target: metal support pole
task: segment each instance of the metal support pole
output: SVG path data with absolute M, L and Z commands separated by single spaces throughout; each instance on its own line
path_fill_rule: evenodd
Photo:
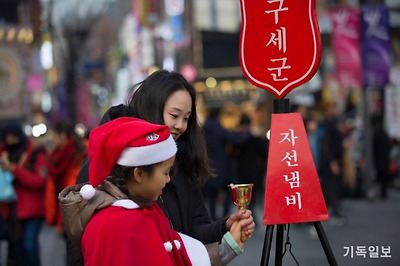
M 264 241 L 263 252 L 261 262 L 261 266 L 267 266 L 269 261 L 270 251 L 271 251 L 272 241 L 273 235 L 274 225 L 267 225 L 266 230 Z
M 275 260 L 275 266 L 282 266 L 282 265 L 283 244 L 284 226 L 285 225 L 277 225 L 277 234 L 276 241 Z
M 330 245 L 323 228 L 321 222 L 313 222 L 315 228 L 319 237 L 320 241 L 326 256 L 328 260 L 330 266 L 337 266 L 337 263 L 333 253 L 331 249 Z

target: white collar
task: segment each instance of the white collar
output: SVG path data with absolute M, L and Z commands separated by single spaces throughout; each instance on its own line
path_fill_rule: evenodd
M 122 207 L 128 209 L 135 209 L 139 208 L 139 205 L 133 201 L 129 199 L 122 199 L 114 202 L 111 206 Z

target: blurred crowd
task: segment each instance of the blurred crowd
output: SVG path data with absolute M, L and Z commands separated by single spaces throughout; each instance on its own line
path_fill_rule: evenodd
M 1 248 L 0 252 L 1 265 L 41 265 L 39 235 L 44 224 L 54 227 L 54 231 L 65 239 L 63 229 L 62 218 L 57 197 L 63 188 L 75 184 L 77 175 L 86 156 L 86 139 L 75 132 L 75 125 L 64 121 L 55 123 L 47 133 L 37 138 L 27 135 L 22 124 L 17 121 L 10 121 L 1 127 L 1 142 L 0 146 L 1 172 L 2 185 L 0 187 L 0 232 Z M 9 175 L 8 182 L 4 182 L 4 175 Z
M 314 161 L 329 214 L 329 221 L 332 226 L 345 226 L 349 219 L 343 214 L 342 201 L 348 198 L 357 198 L 371 201 L 378 200 L 387 201 L 389 188 L 398 188 L 400 159 L 400 146 L 398 140 L 390 138 L 384 126 L 383 115 L 374 115 L 363 120 L 354 113 L 354 109 L 340 112 L 340 108 L 335 101 L 323 103 L 319 109 L 300 106 L 294 106 L 292 110 L 302 113 L 303 119 Z M 314 227 L 310 225 L 309 236 L 314 239 L 318 237 Z
M 66 241 L 57 196 L 62 189 L 75 183 L 83 161 L 87 154 L 86 136 L 78 134 L 74 125 L 65 121 L 55 123 L 45 135 L 36 138 L 26 134 L 21 123 L 17 121 L 11 121 L 1 127 L 0 159 L 1 157 L 0 181 L 0 265 L 41 265 L 39 235 L 44 225 L 51 227 Z M 241 113 L 234 127 L 228 129 L 224 124 L 223 108 L 210 108 L 202 125 L 205 135 L 209 157 L 217 175 L 209 179 L 202 190 L 211 217 L 215 220 L 228 215 L 233 204 L 229 184 L 254 184 L 251 202 L 247 208 L 254 210 L 255 206 L 262 206 L 264 199 L 265 180 L 267 167 L 269 141 L 264 132 L 255 126 L 251 113 Z M 346 197 L 366 197 L 364 172 L 366 163 L 365 156 L 364 132 L 359 127 L 347 125 L 343 118 L 339 116 L 336 102 L 325 103 L 320 109 L 291 105 L 292 112 L 298 112 L 302 115 L 315 165 L 331 219 L 341 225 L 346 222 L 341 212 L 341 200 Z M 386 200 L 388 195 L 387 190 L 392 185 L 399 173 L 400 147 L 398 141 L 391 139 L 385 131 L 381 117 L 373 117 L 371 121 L 372 129 L 372 157 L 374 173 L 373 187 L 376 196 Z M 253 211 L 253 216 L 257 216 L 257 212 Z
M 256 130 L 252 130 L 252 125 L 250 117 L 246 114 L 242 114 L 237 125 L 234 130 L 229 130 L 224 127 L 221 122 L 222 116 L 221 108 L 213 108 L 208 111 L 208 116 L 203 125 L 209 158 L 210 158 L 212 167 L 216 170 L 217 176 L 209 179 L 203 188 L 203 194 L 208 204 L 210 215 L 214 220 L 227 216 L 232 205 L 232 196 L 228 185 L 232 183 L 237 184 L 254 184 L 252 195 L 252 199 L 248 208 L 252 210 L 256 203 L 260 201 L 264 186 L 264 179 L 265 175 L 268 151 L 268 141 L 265 135 L 258 134 Z M 217 212 L 220 208 L 222 211 Z
M 394 186 L 399 174 L 398 168 L 400 164 L 400 146 L 398 141 L 390 138 L 384 128 L 383 117 L 375 116 L 371 118 L 371 153 L 372 167 L 367 169 L 367 148 L 365 130 L 358 118 L 351 112 L 343 113 L 336 102 L 332 101 L 317 107 L 308 107 L 292 104 L 289 111 L 301 113 L 315 165 L 331 220 L 338 225 L 343 225 L 346 220 L 341 211 L 341 200 L 348 197 L 376 199 L 387 199 L 388 195 L 387 191 L 389 187 Z M 209 180 L 203 189 L 205 198 L 209 205 L 210 216 L 215 219 L 225 216 L 232 205 L 232 198 L 228 187 L 229 183 L 254 183 L 253 196 L 249 209 L 254 209 L 255 205 L 262 206 L 264 199 L 265 180 L 267 167 L 269 142 L 265 134 L 256 129 L 250 115 L 243 113 L 234 127 L 229 129 L 223 126 L 223 108 L 211 108 L 203 125 L 208 147 L 208 152 L 218 176 Z M 372 168 L 372 181 L 367 180 L 365 172 Z

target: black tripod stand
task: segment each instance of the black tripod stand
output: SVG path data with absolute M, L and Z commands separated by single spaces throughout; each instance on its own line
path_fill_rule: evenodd
M 330 266 L 338 266 L 334 256 L 320 221 L 313 222 L 313 224 L 317 233 Z M 276 243 L 275 256 L 275 266 L 281 266 L 282 262 L 283 256 L 287 250 L 283 250 L 284 242 L 284 232 L 285 224 L 280 224 L 276 225 L 277 229 Z M 264 242 L 262 258 L 261 262 L 261 266 L 265 266 L 268 265 L 269 258 L 272 244 L 273 233 L 275 225 L 267 225 L 266 230 Z M 289 100 L 287 99 L 280 99 L 278 100 L 274 100 L 274 113 L 290 113 Z M 286 242 L 285 245 L 290 243 Z
M 322 226 L 321 222 L 312 222 L 316 230 L 324 251 L 330 266 L 338 266 L 334 256 Z M 274 227 L 275 225 L 267 225 L 264 242 L 263 252 L 260 266 L 264 266 L 268 265 L 271 250 L 272 242 Z M 277 228 L 276 244 L 275 255 L 275 266 L 281 266 L 284 252 L 283 251 L 284 229 L 285 225 L 276 225 Z

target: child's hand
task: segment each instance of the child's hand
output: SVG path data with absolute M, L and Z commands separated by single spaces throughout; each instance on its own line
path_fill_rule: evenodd
M 233 222 L 233 223 L 230 229 L 230 233 L 234 239 L 241 249 L 243 249 L 244 246 L 244 242 L 241 241 L 242 230 L 241 221 L 239 221 L 241 220 Z
M 246 209 L 244 212 L 240 211 L 236 213 L 231 215 L 226 222 L 226 226 L 229 231 L 231 227 L 234 222 L 239 221 L 240 221 L 241 225 L 242 226 L 244 231 L 248 238 L 251 238 L 253 233 L 255 229 L 255 225 L 251 210 Z

